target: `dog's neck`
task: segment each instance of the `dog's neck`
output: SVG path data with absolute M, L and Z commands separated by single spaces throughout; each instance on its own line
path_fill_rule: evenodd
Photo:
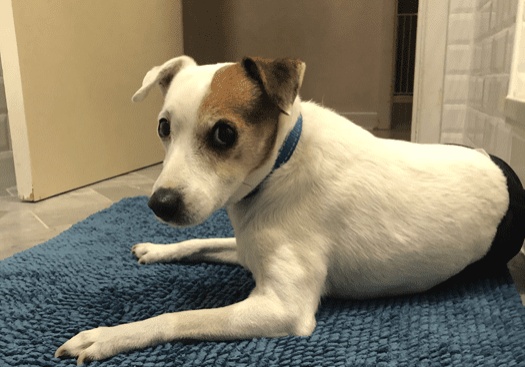
M 276 168 L 287 161 L 293 152 L 301 132 L 302 118 L 301 114 L 300 101 L 299 97 L 297 97 L 292 107 L 290 115 L 280 114 L 278 123 L 279 125 L 275 147 L 271 157 L 266 164 L 249 174 L 238 189 L 228 200 L 227 204 L 234 204 L 241 200 L 255 196 L 260 191 L 260 185 L 271 173 Z

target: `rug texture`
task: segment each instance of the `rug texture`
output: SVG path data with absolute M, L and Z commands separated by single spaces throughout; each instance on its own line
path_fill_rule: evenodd
M 189 229 L 175 229 L 157 222 L 148 207 L 146 196 L 124 200 L 74 226 L 54 239 L 0 262 L 0 366 L 75 366 L 75 359 L 54 359 L 54 353 L 61 344 L 83 330 L 141 320 L 164 313 L 184 310 L 221 307 L 245 299 L 255 285 L 250 273 L 237 266 L 202 263 L 182 263 L 139 265 L 130 252 L 132 245 L 141 242 L 171 243 L 191 238 L 228 237 L 233 235 L 226 213 L 221 210 L 212 215 L 206 223 Z M 501 269 L 489 277 L 471 280 L 456 278 L 424 294 L 367 301 L 353 301 L 324 298 L 317 314 L 317 326 L 310 337 L 265 338 L 225 342 L 173 342 L 123 354 L 102 361 L 92 362 L 90 366 L 366 366 L 374 367 L 401 366 L 525 366 L 525 309 L 506 269 Z

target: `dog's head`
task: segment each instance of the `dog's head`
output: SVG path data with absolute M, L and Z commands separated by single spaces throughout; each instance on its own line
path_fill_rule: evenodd
M 298 60 L 284 59 L 272 60 L 246 57 L 239 63 L 233 63 L 199 66 L 187 55 L 167 61 L 164 65 L 155 67 L 146 74 L 142 86 L 131 99 L 135 102 L 143 100 L 154 85 L 158 85 L 164 97 L 164 104 L 158 116 L 158 134 L 166 152 L 163 169 L 153 188 L 153 194 L 148 204 L 159 218 L 173 226 L 187 226 L 199 224 L 215 211 L 233 200 L 246 181 L 263 167 L 271 167 L 275 158 L 279 133 L 284 117 L 290 115 L 304 76 L 305 64 Z

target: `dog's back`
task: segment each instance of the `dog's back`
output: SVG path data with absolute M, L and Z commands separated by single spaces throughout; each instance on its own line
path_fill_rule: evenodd
M 271 190 L 265 192 L 268 201 L 287 203 L 291 191 L 296 191 L 301 197 L 304 213 L 296 220 L 285 210 L 288 215 L 282 218 L 299 233 L 320 233 L 329 259 L 326 293 L 362 298 L 420 291 L 427 289 L 445 280 L 484 256 L 490 248 L 498 227 L 508 208 L 509 198 L 505 176 L 489 157 L 475 150 L 457 146 L 425 145 L 377 138 L 340 116 L 311 102 L 301 102 L 305 122 L 300 142 L 289 163 L 271 177 Z

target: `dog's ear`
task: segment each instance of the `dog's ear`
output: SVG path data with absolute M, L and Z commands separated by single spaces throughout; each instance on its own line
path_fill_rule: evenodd
M 244 57 L 241 64 L 247 73 L 249 78 L 257 82 L 266 93 L 274 104 L 284 113 L 290 115 L 291 108 L 301 86 L 305 70 L 305 64 L 299 60 L 287 59 L 278 59 L 274 60 L 251 57 Z
M 189 56 L 179 56 L 181 57 L 174 58 L 164 63 L 163 65 L 152 68 L 145 76 L 141 88 L 133 95 L 132 100 L 134 102 L 142 101 L 148 94 L 151 89 L 156 84 L 158 85 L 163 96 L 165 96 L 172 80 L 177 73 L 182 69 L 188 66 L 197 66 L 196 62 Z

